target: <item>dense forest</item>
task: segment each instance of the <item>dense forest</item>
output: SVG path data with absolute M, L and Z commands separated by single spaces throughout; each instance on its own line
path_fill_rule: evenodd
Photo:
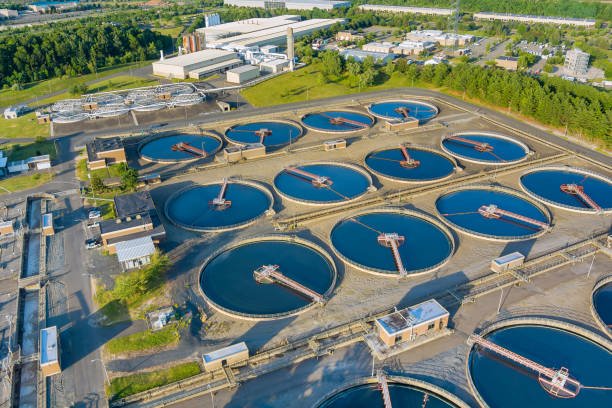
M 612 20 L 612 5 L 606 2 L 573 0 L 508 0 L 504 1 L 496 0 L 461 0 L 460 6 L 461 12 L 476 12 L 485 11 L 505 13 L 524 14 L 555 16 L 561 16 L 579 18 L 595 18 L 608 21 Z M 412 0 L 409 5 L 405 0 L 364 0 L 360 3 L 397 5 L 406 6 L 418 6 L 448 8 L 452 8 L 455 2 L 454 0 Z
M 608 146 L 612 145 L 612 93 L 598 90 L 590 86 L 574 83 L 555 77 L 534 78 L 519 72 L 511 72 L 499 69 L 482 67 L 472 64 L 461 64 L 451 67 L 440 64 L 434 68 L 424 67 L 419 73 L 420 79 L 438 85 L 446 86 L 455 91 L 464 92 L 467 97 L 480 99 L 485 102 L 505 108 L 507 107 L 514 111 L 533 118 L 545 124 L 557 127 L 566 127 L 570 133 L 578 134 L 589 139 L 598 139 Z
M 149 59 L 158 55 L 158 50 L 171 46 L 172 38 L 149 30 L 140 28 L 133 22 L 127 21 L 120 23 L 89 19 L 67 23 L 50 25 L 41 30 L 24 30 L 17 35 L 7 35 L 0 37 L 0 86 L 4 87 L 66 75 L 73 76 L 95 72 L 98 68 L 124 63 Z

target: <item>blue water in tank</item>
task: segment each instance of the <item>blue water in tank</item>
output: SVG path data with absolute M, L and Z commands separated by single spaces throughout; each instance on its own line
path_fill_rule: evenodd
M 570 376 L 586 386 L 611 386 L 612 360 L 612 353 L 591 341 L 570 332 L 544 326 L 526 325 L 499 329 L 486 336 L 487 339 L 499 345 L 546 367 L 556 369 L 563 367 L 568 368 Z M 600 390 L 582 389 L 575 399 L 554 398 L 541 387 L 535 374 L 494 354 L 476 348 L 471 351 L 469 357 L 469 368 L 477 391 L 490 407 L 503 408 L 529 407 L 548 408 L 565 407 L 569 408 L 600 407 L 612 407 L 612 392 Z
M 191 160 L 198 157 L 186 152 L 172 150 L 172 146 L 182 142 L 187 143 L 196 148 L 205 150 L 208 156 L 211 152 L 215 152 L 221 147 L 221 141 L 213 137 L 204 135 L 184 134 L 179 134 L 175 135 L 165 136 L 153 140 L 144 144 L 140 149 L 140 155 L 151 160 L 158 161 L 163 161 L 167 160 L 176 161 Z
M 368 155 L 365 160 L 366 166 L 373 171 L 392 178 L 405 181 L 413 181 L 417 182 L 434 180 L 446 177 L 454 172 L 454 164 L 447 158 L 442 155 L 426 150 L 406 147 L 410 158 L 420 162 L 419 166 L 414 168 L 405 168 L 400 165 L 400 161 L 404 161 L 404 156 L 399 148 L 388 149 L 375 152 Z
M 378 272 L 394 274 L 398 273 L 391 249 L 378 243 L 377 238 L 380 233 L 396 233 L 404 237 L 405 241 L 398 249 L 404 267 L 409 273 L 432 267 L 443 261 L 450 255 L 452 248 L 449 237 L 437 226 L 422 218 L 407 214 L 383 212 L 372 212 L 341 221 L 333 229 L 331 233 L 331 243 L 337 251 L 352 262 L 370 269 L 374 269 Z
M 374 120 L 366 114 L 346 111 L 324 111 L 326 112 L 311 113 L 306 115 L 301 119 L 304 125 L 313 129 L 329 132 L 349 132 L 358 131 L 370 127 L 374 124 Z M 363 126 L 350 123 L 341 123 L 335 124 L 330 122 L 334 118 L 343 118 L 363 124 Z
M 264 129 L 270 130 L 271 134 L 263 138 L 263 144 L 267 147 L 276 147 L 290 144 L 296 141 L 301 135 L 301 130 L 296 126 L 292 124 L 282 122 L 266 121 L 255 122 L 233 126 L 227 130 L 225 134 L 227 139 L 238 144 L 244 144 L 259 143 L 262 138 L 254 132 Z
M 572 207 L 578 209 L 591 209 L 578 196 L 562 192 L 560 188 L 561 184 L 577 184 L 583 187 L 585 193 L 601 207 L 606 210 L 612 209 L 612 185 L 603 180 L 577 171 L 565 170 L 542 169 L 523 175 L 520 180 L 524 188 L 536 195 L 555 203 Z
M 294 199 L 308 202 L 321 203 L 336 203 L 349 200 L 357 197 L 365 193 L 370 185 L 370 182 L 364 174 L 352 168 L 340 165 L 328 164 L 310 164 L 296 167 L 318 176 L 329 177 L 332 181 L 332 185 L 327 187 L 320 187 L 314 186 L 311 182 L 304 178 L 284 170 L 277 174 L 274 180 L 275 187 L 283 194 Z
M 597 313 L 605 324 L 609 326 L 612 325 L 612 284 L 607 284 L 596 291 L 593 298 L 595 309 Z
M 369 109 L 373 114 L 384 117 L 388 119 L 401 120 L 406 120 L 405 116 L 401 113 L 396 111 L 397 108 L 406 108 L 409 116 L 419 120 L 420 124 L 427 122 L 438 114 L 436 109 L 427 105 L 412 101 L 386 101 L 388 102 L 373 103 Z
M 167 207 L 168 217 L 178 224 L 185 227 L 204 230 L 227 227 L 247 223 L 263 215 L 266 210 L 271 206 L 271 198 L 262 190 L 252 186 L 238 183 L 229 183 L 224 197 L 232 202 L 229 207 L 222 209 L 209 204 L 219 193 L 222 187 L 222 182 L 210 185 L 198 186 L 185 190 L 172 198 Z
M 329 289 L 333 282 L 334 272 L 332 267 L 324 256 L 313 249 L 301 244 L 279 240 L 277 241 L 263 241 L 248 243 L 224 251 L 211 260 L 204 268 L 201 278 L 201 286 L 204 293 L 215 303 L 231 311 L 254 315 L 268 315 L 291 312 L 308 305 L 311 301 L 286 288 L 275 283 L 267 284 L 256 283 L 252 273 L 262 265 L 271 264 L 279 265 L 279 270 L 286 276 L 322 295 Z
M 540 231 L 540 227 L 505 217 L 498 219 L 486 218 L 478 213 L 478 209 L 483 205 L 496 205 L 501 209 L 544 222 L 548 222 L 547 217 L 537 206 L 527 200 L 515 195 L 504 192 L 487 189 L 469 189 L 446 194 L 437 199 L 436 206 L 441 215 L 453 224 L 478 234 L 484 234 L 500 238 L 518 238 L 522 236 L 532 235 Z
M 384 408 L 384 404 L 381 392 L 378 388 L 378 384 L 361 384 L 339 392 L 333 395 L 320 404 L 317 408 Z M 389 391 L 392 403 L 394 407 L 422 407 L 424 403 L 425 394 L 429 394 L 426 404 L 426 408 L 443 408 L 454 407 L 455 405 L 445 401 L 439 397 L 422 390 L 404 384 L 396 383 L 389 383 Z
M 486 143 L 492 146 L 493 150 L 489 152 L 483 152 L 476 150 L 473 146 L 460 141 L 455 141 L 451 139 L 444 139 L 442 142 L 444 147 L 452 154 L 459 158 L 465 158 L 474 160 L 485 163 L 501 163 L 518 161 L 524 158 L 527 154 L 523 146 L 514 141 L 489 135 L 481 134 L 462 134 L 457 136 L 480 143 Z

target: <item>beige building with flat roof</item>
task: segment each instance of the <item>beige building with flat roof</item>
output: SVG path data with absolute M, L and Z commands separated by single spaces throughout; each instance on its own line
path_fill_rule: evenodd
M 169 78 L 185 79 L 189 77 L 197 79 L 212 73 L 225 71 L 241 64 L 242 62 L 238 57 L 237 53 L 219 49 L 207 49 L 195 52 L 154 62 L 153 65 L 153 74 Z

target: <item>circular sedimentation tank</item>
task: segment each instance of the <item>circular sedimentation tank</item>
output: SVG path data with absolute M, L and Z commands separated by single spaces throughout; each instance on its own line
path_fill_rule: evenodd
M 534 369 L 499 355 L 479 345 L 474 345 L 470 352 L 467 363 L 468 380 L 473 391 L 482 406 L 499 408 L 534 407 L 544 408 L 563 407 L 601 407 L 612 406 L 612 393 L 608 390 L 594 389 L 588 387 L 610 387 L 610 372 L 612 372 L 612 353 L 605 339 L 588 333 L 566 323 L 557 324 L 550 320 L 545 324 L 515 323 L 492 330 L 483 335 L 485 339 L 554 372 L 564 368 L 568 369 L 570 378 L 579 381 L 578 393 L 574 398 L 564 391 L 559 392 L 563 397 L 553 395 L 544 388 L 547 378 Z M 575 390 L 576 386 L 566 381 L 567 387 Z
M 511 137 L 491 132 L 470 131 L 466 132 L 455 133 L 446 137 L 441 140 L 441 146 L 444 151 L 457 158 L 469 162 L 490 165 L 503 165 L 515 163 L 525 160 L 530 152 L 529 147 L 523 143 Z
M 273 202 L 273 196 L 266 188 L 254 182 L 232 179 L 208 184 L 189 186 L 174 193 L 167 200 L 165 206 L 165 213 L 167 218 L 176 225 L 185 229 L 202 232 L 218 232 L 245 227 L 254 222 L 272 208 Z
M 577 212 L 592 213 L 601 212 L 608 213 L 612 212 L 612 180 L 604 176 L 583 169 L 559 166 L 537 168 L 527 172 L 521 176 L 520 181 L 521 186 L 526 193 L 543 202 L 555 207 Z
M 279 195 L 288 200 L 309 205 L 324 205 L 337 204 L 356 200 L 366 193 L 372 187 L 372 180 L 368 173 L 357 166 L 343 163 L 318 162 L 296 166 L 289 166 L 276 175 L 274 181 L 274 186 Z
M 434 105 L 429 103 L 411 100 L 391 100 L 374 103 L 367 108 L 371 114 L 378 118 L 386 120 L 397 120 L 402 121 L 416 119 L 422 124 L 425 123 L 438 115 L 439 109 Z
M 327 133 L 342 133 L 355 132 L 370 129 L 374 124 L 374 119 L 370 116 L 364 113 L 349 111 L 339 111 L 326 111 L 306 114 L 302 118 L 302 122 L 305 127 L 311 130 Z
M 592 310 L 595 318 L 602 328 L 604 332 L 608 333 L 608 335 L 612 336 L 612 275 L 608 275 L 608 276 L 600 280 L 594 289 L 592 296 Z
M 451 408 L 468 408 L 468 405 L 453 394 L 435 385 L 407 377 L 386 376 L 391 400 L 393 406 L 404 407 Z M 376 378 L 365 378 L 343 387 L 326 396 L 319 402 L 315 404 L 315 408 L 385 408 L 380 388 Z
M 480 186 L 467 186 L 440 196 L 436 201 L 436 210 L 446 223 L 462 232 L 476 237 L 499 241 L 510 241 L 527 239 L 540 235 L 549 229 L 551 225 L 551 217 L 545 207 L 515 191 L 507 188 Z
M 365 164 L 368 169 L 379 177 L 393 181 L 411 183 L 422 183 L 440 180 L 451 176 L 456 168 L 456 164 L 453 159 L 432 149 L 418 146 L 399 146 L 399 147 L 377 150 L 368 154 L 365 159 Z
M 274 121 L 263 121 L 234 125 L 226 130 L 225 135 L 228 141 L 235 144 L 244 145 L 256 143 L 261 143 L 268 148 L 276 148 L 293 143 L 302 136 L 302 129 L 296 124 L 286 121 Z
M 273 235 L 248 239 L 222 249 L 207 260 L 202 269 L 200 279 L 201 293 L 210 305 L 223 313 L 236 317 L 253 320 L 267 320 L 281 318 L 304 311 L 318 302 L 307 293 L 298 291 L 278 281 L 261 280 L 255 272 L 269 266 L 293 282 L 323 298 L 332 292 L 336 279 L 336 270 L 332 258 L 320 247 L 308 241 L 292 236 Z
M 180 134 L 153 136 L 142 141 L 139 146 L 139 154 L 145 160 L 153 162 L 166 163 L 171 163 L 191 161 L 212 157 L 220 150 L 223 144 L 222 140 L 218 137 L 211 134 Z
M 347 264 L 360 270 L 385 276 L 397 276 L 401 274 L 414 275 L 433 271 L 448 261 L 454 251 L 454 243 L 450 231 L 441 223 L 435 219 L 417 212 L 399 208 L 397 209 L 381 209 L 360 213 L 341 221 L 332 228 L 330 239 L 335 253 Z M 392 239 L 399 255 L 399 263 L 393 250 Z

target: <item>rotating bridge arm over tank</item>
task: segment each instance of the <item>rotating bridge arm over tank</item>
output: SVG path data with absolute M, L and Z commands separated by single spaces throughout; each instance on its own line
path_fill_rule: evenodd
M 400 165 L 405 168 L 415 168 L 419 166 L 421 162 L 412 158 L 411 158 L 407 150 L 406 146 L 402 145 L 399 146 L 400 150 L 404 158 L 404 160 L 400 161 Z
M 313 186 L 318 187 L 330 187 L 333 183 L 331 178 L 324 176 L 320 176 L 295 167 L 288 167 L 284 170 L 290 174 L 298 177 L 307 181 L 310 181 Z
M 404 243 L 405 238 L 396 233 L 381 233 L 377 239 L 379 244 L 384 246 L 390 248 L 393 256 L 396 267 L 400 276 L 400 277 L 405 277 L 408 273 L 403 264 L 399 251 L 398 247 Z
M 446 140 L 462 143 L 470 146 L 476 150 L 480 152 L 493 152 L 493 146 L 488 143 L 483 142 L 479 142 L 458 136 L 450 136 L 445 139 Z
M 198 148 L 193 146 L 186 142 L 180 142 L 170 147 L 174 151 L 181 151 L 192 155 L 198 157 L 206 157 L 207 153 L 206 152 L 203 148 L 201 149 Z
M 228 184 L 228 180 L 226 179 L 225 178 L 218 194 L 213 200 L 209 201 L 209 205 L 210 205 L 217 208 L 227 208 L 231 205 L 231 201 L 226 199 L 225 197 L 227 190 Z
M 500 346 L 476 334 L 472 334 L 468 339 L 468 345 L 476 344 L 494 353 L 514 362 L 539 374 L 538 382 L 550 394 L 556 397 L 563 398 L 573 398 L 577 396 L 581 389 L 581 385 L 577 380 L 570 377 L 568 368 L 562 367 L 558 370 L 551 369 Z
M 346 118 L 339 116 L 333 117 L 326 114 L 321 115 L 327 118 L 328 118 L 330 123 L 334 125 L 348 124 L 364 129 L 368 127 L 368 124 L 354 120 Z
M 560 187 L 561 191 L 567 194 L 574 195 L 580 198 L 583 203 L 591 208 L 596 211 L 602 211 L 602 207 L 597 204 L 589 195 L 584 192 L 584 187 L 580 185 L 576 184 L 562 184 Z
M 385 373 L 381 370 L 378 370 L 377 373 L 378 388 L 381 392 L 383 398 L 384 408 L 392 408 L 392 403 L 387 380 Z
M 310 299 L 315 302 L 320 303 L 324 302 L 323 296 L 307 287 L 284 275 L 279 269 L 279 265 L 263 265 L 253 272 L 254 279 L 259 283 L 277 283 L 289 288 Z
M 492 204 L 481 206 L 478 211 L 483 217 L 493 219 L 498 219 L 504 216 L 518 220 L 541 228 L 546 229 L 550 228 L 549 224 L 538 220 L 499 208 L 497 205 Z

